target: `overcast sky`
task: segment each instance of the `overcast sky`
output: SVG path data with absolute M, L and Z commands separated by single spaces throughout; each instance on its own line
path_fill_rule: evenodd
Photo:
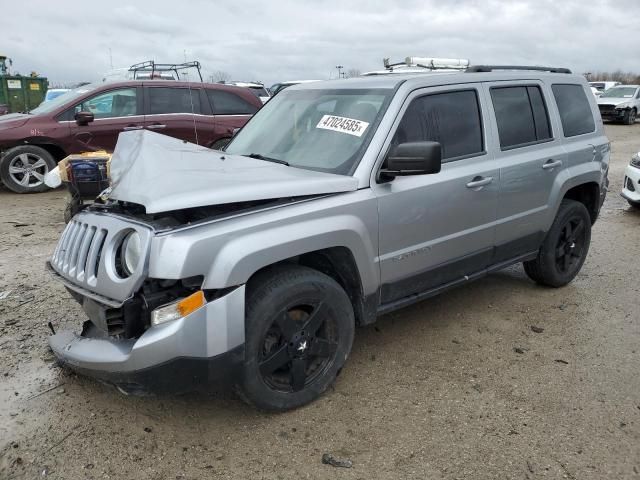
M 115 68 L 150 59 L 160 62 L 180 62 L 187 58 L 200 60 L 207 76 L 215 71 L 226 71 L 234 80 L 259 80 L 269 85 L 282 80 L 336 78 L 336 64 L 364 71 L 381 69 L 383 56 L 399 61 L 410 55 L 467 58 L 473 63 L 539 64 L 568 67 L 577 72 L 618 69 L 640 72 L 640 0 L 591 1 L 561 0 L 482 1 L 478 0 L 318 0 L 312 1 L 274 0 L 258 2 L 243 0 L 208 1 L 114 0 L 103 2 L 68 0 L 53 1 L 30 0 L 27 5 L 21 2 L 2 2 L 1 53 L 13 59 L 13 70 L 25 74 L 34 70 L 55 82 L 93 81 L 101 78 L 110 68 L 111 57 Z

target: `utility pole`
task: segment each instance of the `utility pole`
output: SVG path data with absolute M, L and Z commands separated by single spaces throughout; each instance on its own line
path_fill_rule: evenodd
M 338 65 L 335 67 L 338 71 L 338 79 L 343 78 L 342 69 L 345 67 L 341 65 Z
M 112 50 L 111 48 L 107 49 L 109 50 L 110 63 L 110 67 L 112 71 L 114 67 L 113 66 Z

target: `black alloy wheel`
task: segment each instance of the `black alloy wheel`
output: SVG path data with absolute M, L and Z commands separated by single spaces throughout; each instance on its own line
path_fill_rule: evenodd
M 246 287 L 245 328 L 245 357 L 237 391 L 243 399 L 263 410 L 284 411 L 302 406 L 318 398 L 335 380 L 347 359 L 353 342 L 355 322 L 352 304 L 343 288 L 332 278 L 314 269 L 293 264 L 273 266 L 251 277 Z

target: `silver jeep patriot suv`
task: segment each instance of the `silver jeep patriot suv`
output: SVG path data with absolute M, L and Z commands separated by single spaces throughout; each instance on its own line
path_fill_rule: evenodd
M 130 392 L 171 391 L 230 382 L 245 400 L 264 410 L 287 410 L 315 400 L 333 383 L 349 356 L 356 326 L 374 322 L 376 317 L 520 262 L 533 282 L 551 287 L 563 287 L 577 275 L 587 257 L 592 229 L 606 194 L 610 148 L 596 103 L 584 78 L 560 68 L 475 66 L 461 72 L 381 75 L 300 85 L 286 89 L 265 105 L 232 140 L 225 152 L 209 150 L 147 131 L 122 133 L 112 161 L 113 188 L 108 199 L 77 215 L 68 225 L 48 263 L 50 271 L 82 306 L 88 318 L 79 333 L 61 330 L 50 337 L 50 347 L 64 365 Z

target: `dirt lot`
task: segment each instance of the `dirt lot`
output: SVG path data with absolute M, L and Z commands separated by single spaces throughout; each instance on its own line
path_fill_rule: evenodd
M 84 315 L 61 286 L 48 277 L 43 266 L 62 229 L 63 191 L 19 196 L 0 189 L 0 478 L 98 479 L 307 478 L 367 479 L 372 478 L 533 478 L 605 479 L 640 478 L 640 301 L 638 246 L 640 239 L 640 213 L 631 211 L 619 195 L 624 169 L 633 151 L 640 149 L 640 126 L 606 126 L 613 145 L 610 193 L 594 231 L 590 255 L 580 275 L 570 286 L 557 290 L 538 287 L 528 280 L 519 266 L 380 319 L 376 325 L 358 330 L 352 356 L 334 388 L 313 405 L 287 414 L 269 415 L 254 411 L 229 394 L 194 394 L 177 397 L 126 397 L 108 387 L 63 371 L 55 365 L 46 345 L 49 320 L 59 327 L 78 328 Z M 321 464 L 323 452 L 353 460 L 353 469 L 337 468 Z

